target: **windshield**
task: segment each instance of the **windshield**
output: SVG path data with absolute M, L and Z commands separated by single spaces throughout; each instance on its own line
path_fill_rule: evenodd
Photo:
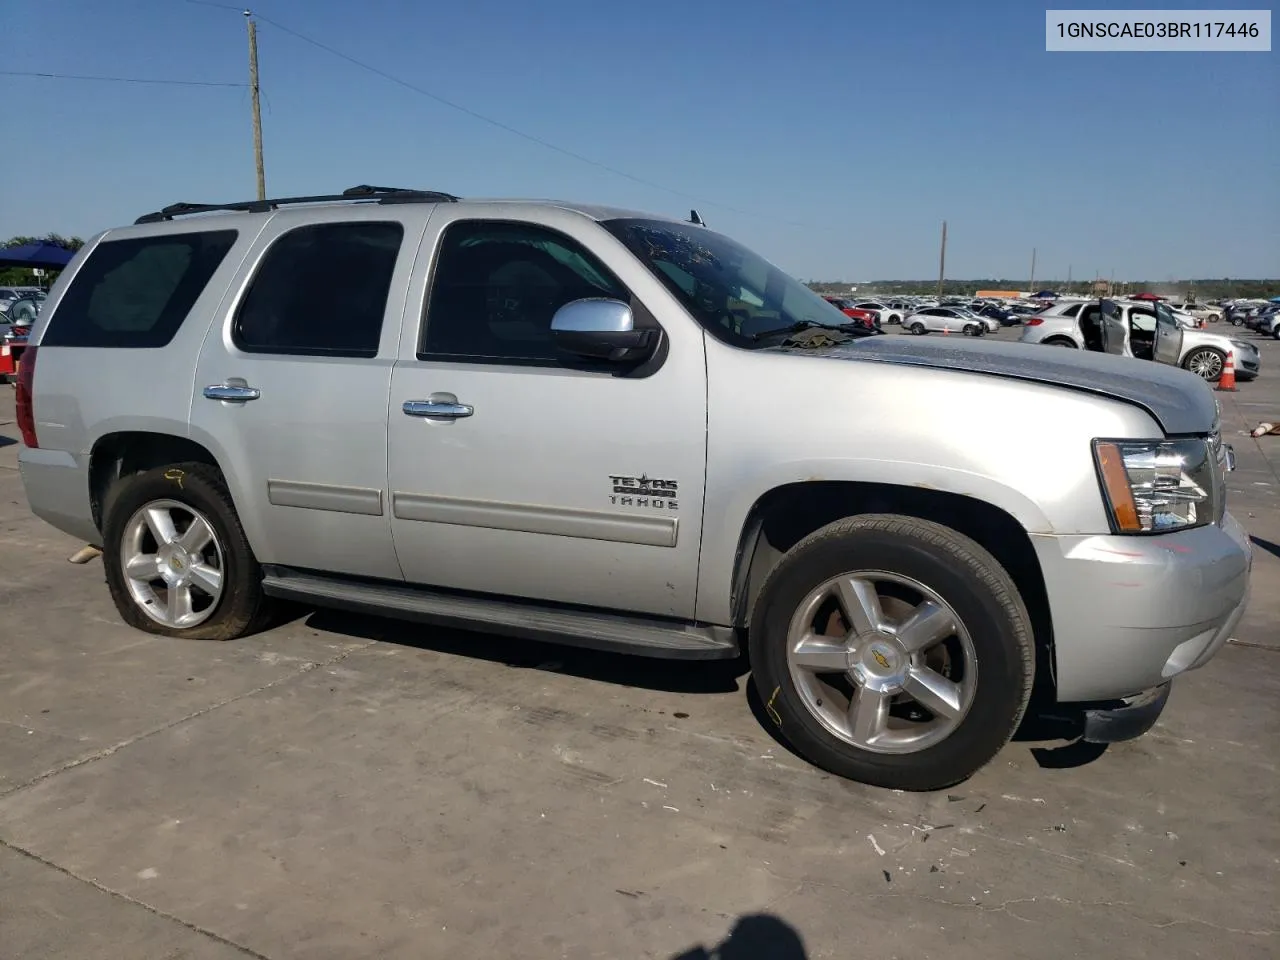
M 638 257 L 706 329 L 723 341 L 746 348 L 761 346 L 762 335 L 806 325 L 841 326 L 849 320 L 840 310 L 783 271 L 736 242 L 700 226 L 659 220 L 617 219 L 602 224 Z

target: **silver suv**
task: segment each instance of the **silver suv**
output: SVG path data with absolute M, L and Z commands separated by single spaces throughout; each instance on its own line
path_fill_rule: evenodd
M 1211 388 L 1186 371 L 1114 357 L 960 338 L 854 337 L 838 310 L 758 255 L 700 224 L 572 203 L 463 200 L 431 192 L 359 188 L 334 197 L 169 208 L 93 238 L 62 274 L 34 329 L 18 383 L 22 481 L 36 515 L 103 550 L 107 583 L 121 618 L 142 631 L 227 641 L 261 626 L 271 597 L 676 660 L 748 657 L 764 712 L 799 753 L 836 774 L 885 787 L 932 790 L 961 781 L 988 762 L 1019 728 L 1034 688 L 1047 706 L 1072 705 L 1084 738 L 1106 742 L 1142 735 L 1161 713 L 1172 677 L 1206 662 L 1223 645 L 1243 610 L 1252 556 L 1246 534 L 1224 508 L 1228 461 Z

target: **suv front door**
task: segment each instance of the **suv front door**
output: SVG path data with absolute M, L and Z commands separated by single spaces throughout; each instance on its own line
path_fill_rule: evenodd
M 666 304 L 670 296 L 608 232 L 579 216 L 548 207 L 539 221 L 472 219 L 442 208 L 429 225 L 410 307 L 423 321 L 406 323 L 392 382 L 389 432 L 392 523 L 398 557 L 408 581 L 439 587 L 684 618 L 692 617 L 695 605 L 706 453 L 706 368 L 702 331 L 691 322 L 667 326 L 656 359 L 635 373 L 580 369 L 550 342 L 550 322 L 557 308 L 576 299 L 600 297 L 630 302 L 638 324 L 657 325 L 639 297 Z M 442 417 L 424 416 L 422 402 L 456 405 Z
M 402 578 L 392 543 L 387 498 L 387 402 L 409 278 L 427 214 L 420 206 L 344 210 L 342 221 L 308 219 L 307 210 L 276 213 L 256 240 L 206 338 L 197 367 L 191 415 L 192 436 L 217 454 L 257 557 L 265 563 L 397 580 Z

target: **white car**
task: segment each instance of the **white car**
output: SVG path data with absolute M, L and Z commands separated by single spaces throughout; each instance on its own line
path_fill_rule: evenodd
M 884 303 L 879 301 L 862 301 L 853 304 L 854 308 L 875 312 L 882 324 L 901 324 L 905 315 L 904 311 L 892 309 Z
M 1190 315 L 1198 320 L 1214 323 L 1222 321 L 1222 313 L 1220 309 L 1201 304 L 1178 302 L 1172 302 L 1168 305 L 1174 311 Z
M 912 314 L 902 322 L 904 328 L 914 335 L 923 335 L 930 332 L 955 333 L 971 336 L 981 336 L 988 331 L 985 322 L 964 309 L 951 307 L 929 307 Z
M 1228 353 L 1232 353 L 1237 377 L 1242 381 L 1254 379 L 1260 371 L 1260 351 L 1249 342 L 1182 326 L 1164 304 L 1106 300 L 1088 302 L 1073 316 L 1032 317 L 1024 325 L 1020 342 L 1114 353 L 1178 365 L 1214 383 L 1222 374 Z M 1117 329 L 1109 331 L 1103 322 L 1104 306 L 1112 311 Z

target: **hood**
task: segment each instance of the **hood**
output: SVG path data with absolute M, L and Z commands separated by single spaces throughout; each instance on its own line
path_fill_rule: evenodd
M 1219 414 L 1212 388 L 1199 377 L 1180 368 L 1118 356 L 1076 350 L 1050 349 L 1014 342 L 986 341 L 954 337 L 941 340 L 902 336 L 879 336 L 825 349 L 773 348 L 790 353 L 833 359 L 894 364 L 1004 377 L 1087 392 L 1131 403 L 1147 411 L 1168 434 L 1207 434 L 1216 429 Z

